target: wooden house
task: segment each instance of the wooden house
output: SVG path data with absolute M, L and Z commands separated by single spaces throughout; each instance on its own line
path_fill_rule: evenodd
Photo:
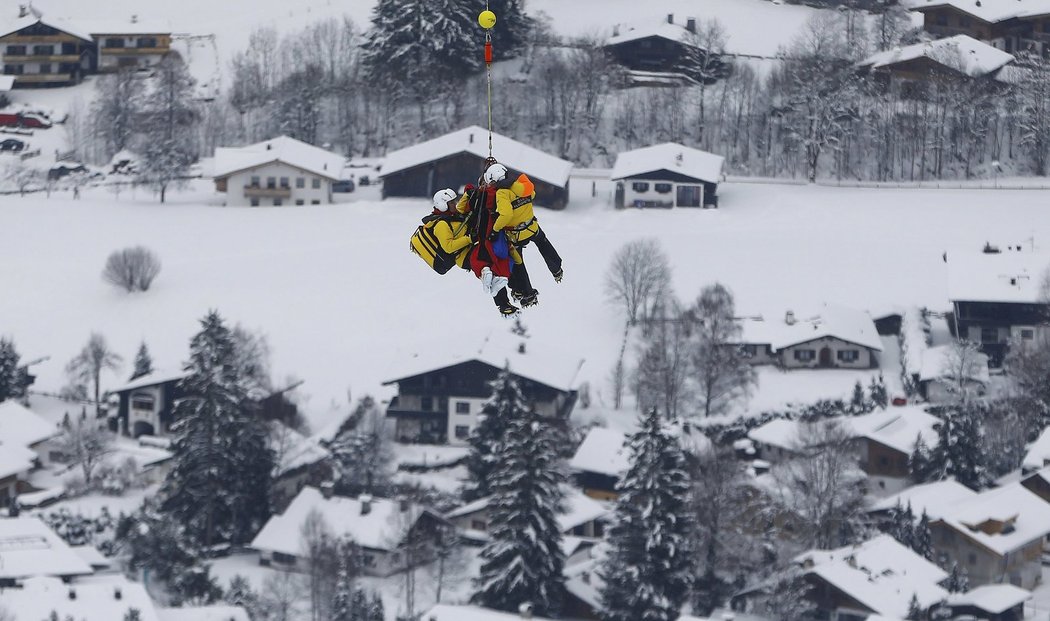
M 315 205 L 332 203 L 333 184 L 338 181 L 344 167 L 345 157 L 286 136 L 275 138 L 239 148 L 216 148 L 212 169 L 216 190 L 226 195 L 225 206 L 266 206 Z
M 923 15 L 923 29 L 935 37 L 948 37 L 958 35 L 967 35 L 975 39 L 986 42 L 1008 53 L 1032 51 L 1045 57 L 1050 53 L 1050 2 L 1046 0 L 929 0 L 921 3 L 914 3 L 910 9 Z
M 724 157 L 674 143 L 664 143 L 619 153 L 611 173 L 611 179 L 615 184 L 615 203 L 617 208 L 631 207 L 646 208 L 696 207 L 718 207 L 717 187 L 723 176 Z
M 429 199 L 440 189 L 447 188 L 458 190 L 468 183 L 476 184 L 484 170 L 484 163 L 489 154 L 488 131 L 478 126 L 471 126 L 434 139 L 388 153 L 379 174 L 383 182 L 383 197 L 417 197 Z M 568 201 L 569 176 L 572 168 L 572 163 L 541 151 L 495 132 L 492 136 L 492 155 L 510 170 L 510 178 L 524 172 L 533 182 L 536 189 L 535 205 L 557 209 L 564 208 Z
M 1014 61 L 1014 56 L 995 47 L 966 35 L 956 35 L 951 37 L 895 48 L 874 54 L 856 65 L 861 70 L 872 74 L 884 90 L 896 90 L 903 98 L 914 98 L 925 94 L 928 82 L 967 82 L 973 80 L 987 80 L 991 84 L 1010 82 L 1015 78 L 1008 70 Z
M 707 59 L 709 51 L 703 48 L 697 29 L 697 19 L 691 17 L 686 19 L 684 24 L 676 22 L 674 14 L 668 14 L 666 20 L 616 25 L 612 35 L 604 43 L 603 48 L 611 58 L 625 69 L 628 86 L 669 86 L 698 83 L 702 81 L 711 82 L 727 73 L 729 67 L 715 58 Z
M 753 364 L 776 364 L 786 369 L 821 368 L 854 369 L 877 368 L 882 343 L 871 316 L 867 312 L 826 304 L 817 314 L 798 317 L 792 309 L 785 312 L 783 320 L 774 318 L 767 320 L 762 316 L 747 317 L 740 320 L 741 334 L 738 341 Z

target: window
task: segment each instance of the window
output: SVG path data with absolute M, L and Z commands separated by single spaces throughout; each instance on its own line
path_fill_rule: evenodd
M 968 554 L 968 560 L 969 564 L 974 565 L 977 563 L 977 559 L 976 554 L 972 552 Z
M 136 47 L 141 48 L 157 48 L 157 39 L 153 37 L 139 37 L 136 41 Z
M 981 328 L 981 344 L 997 344 L 999 341 L 997 328 Z
M 320 189 L 321 187 L 321 179 L 319 178 L 313 178 L 312 181 L 312 188 L 315 189 Z
M 702 187 L 695 185 L 680 185 L 677 189 L 677 205 L 680 207 L 701 207 Z
M 299 177 L 297 178 L 296 179 L 296 188 L 300 189 L 305 188 L 305 180 L 303 177 Z
M 4 73 L 10 75 L 22 75 L 24 72 L 24 65 L 4 65 Z
M 258 207 L 260 204 L 259 198 L 255 197 L 251 197 L 250 200 L 250 206 L 254 207 Z
M 470 414 L 470 406 L 469 402 L 461 402 L 457 401 L 455 404 L 455 412 L 458 414 Z
M 54 54 L 54 45 L 34 45 L 33 48 L 33 55 L 38 56 L 50 56 Z
M 103 43 L 103 47 L 108 48 L 125 48 L 125 43 L 123 38 L 106 38 Z
M 52 73 L 52 65 L 48 63 L 45 63 L 40 65 L 39 73 L 44 74 L 48 74 Z
M 300 206 L 304 205 L 304 200 L 302 199 L 296 199 L 295 204 L 295 205 Z
M 859 352 L 856 350 L 843 350 L 837 352 L 836 356 L 839 361 L 851 363 L 852 362 L 856 362 L 859 358 Z
M 273 557 L 273 561 L 280 564 L 290 565 L 294 565 L 296 562 L 296 558 L 295 556 L 279 552 L 274 552 Z
M 469 426 L 465 425 L 457 425 L 455 428 L 455 437 L 458 439 L 466 439 L 469 435 Z
M 320 205 L 321 203 L 322 202 L 318 199 L 313 199 L 311 202 L 312 205 Z
M 487 522 L 480 520 L 471 520 L 471 529 L 481 531 L 485 531 L 487 528 Z
M 649 183 L 645 182 L 633 182 L 631 187 L 634 192 L 641 193 L 646 193 L 649 189 Z
M 280 187 L 286 189 L 290 188 L 289 178 L 287 177 L 281 177 L 280 180 Z
M 367 567 L 375 567 L 375 559 L 374 555 L 370 554 L 363 554 L 362 559 L 363 565 Z
M 253 187 L 258 188 L 260 184 L 260 177 L 258 176 L 252 176 L 250 182 L 250 186 Z
M 959 26 L 962 27 L 970 27 L 971 25 L 971 21 L 968 17 L 962 16 L 960 16 L 959 21 Z
M 75 55 L 78 53 L 76 44 L 67 42 L 62 44 L 62 55 Z
M 276 187 L 276 178 L 274 177 L 268 177 L 267 180 L 267 188 L 270 189 L 275 189 Z
M 283 202 L 281 198 L 275 198 L 273 202 L 274 207 L 275 206 L 282 206 Z
M 658 193 L 663 194 L 667 194 L 671 192 L 673 188 L 673 185 L 669 183 L 654 183 L 654 190 Z
M 152 395 L 133 395 L 131 399 L 131 409 L 144 410 L 152 411 L 155 406 L 155 399 Z
M 72 73 L 78 71 L 80 67 L 78 63 L 59 63 L 59 73 Z
M 6 54 L 13 56 L 22 56 L 26 55 L 26 49 L 27 49 L 25 45 L 12 45 L 7 47 Z
M 1042 32 L 1045 33 L 1050 33 L 1050 21 L 1043 21 L 1041 27 Z
M 807 361 L 811 361 L 815 359 L 815 350 L 807 349 L 800 350 L 794 350 L 794 356 L 795 360 L 806 362 Z
M 753 356 L 757 354 L 758 349 L 756 345 L 743 345 L 743 352 L 748 356 Z
M 879 465 L 884 466 L 888 466 L 889 464 L 889 459 L 885 456 L 880 456 L 879 459 Z
M 421 409 L 424 411 L 433 411 L 433 401 L 432 397 L 427 396 L 421 398 Z
M 1030 340 L 1034 339 L 1034 329 L 1020 329 L 1020 335 L 1021 339 L 1026 340 Z
M 935 25 L 946 26 L 948 25 L 948 17 L 946 13 L 941 12 L 935 15 Z

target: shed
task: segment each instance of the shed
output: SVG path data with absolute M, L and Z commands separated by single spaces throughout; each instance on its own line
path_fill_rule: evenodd
M 628 207 L 718 207 L 717 187 L 723 175 L 724 157 L 675 143 L 664 143 L 619 153 L 611 174 L 611 180 L 616 183 L 616 208 Z

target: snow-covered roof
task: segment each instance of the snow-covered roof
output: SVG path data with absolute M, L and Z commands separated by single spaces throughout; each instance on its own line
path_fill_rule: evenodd
M 426 351 L 412 355 L 410 359 L 399 363 L 394 371 L 398 377 L 388 380 L 383 384 L 391 384 L 413 377 L 473 360 L 484 362 L 501 370 L 509 364 L 510 371 L 516 375 L 564 391 L 572 390 L 584 360 L 573 352 L 566 351 L 554 343 L 540 344 L 534 340 L 530 341 L 526 354 L 519 353 L 518 349 L 521 339 L 504 330 L 487 333 L 480 342 L 457 339 L 441 351 Z
M 252 621 L 245 609 L 239 606 L 223 605 L 213 605 L 211 606 L 172 608 L 158 608 L 156 612 L 159 621 Z
M 760 444 L 788 450 L 795 450 L 799 448 L 800 436 L 800 430 L 803 423 L 793 420 L 778 418 L 770 421 L 749 431 L 748 438 Z
M 603 518 L 612 511 L 609 507 L 589 497 L 580 490 L 566 486 L 564 490 L 564 511 L 557 516 L 560 530 L 564 533 L 592 521 Z M 469 515 L 487 509 L 492 497 L 486 497 L 466 504 L 445 515 L 450 519 Z
M 16 615 L 15 620 L 33 621 L 50 618 L 51 612 L 56 612 L 59 619 L 74 618 L 78 621 L 112 621 L 124 619 L 131 609 L 139 610 L 141 621 L 161 621 L 151 599 L 142 584 L 130 581 L 118 574 L 99 580 L 66 584 L 56 577 L 37 577 L 23 580 L 20 588 L 0 589 L 0 605 Z
M 13 87 L 15 79 L 15 76 L 11 75 L 0 75 L 0 92 L 6 92 L 10 91 Z
M 1029 446 L 1023 461 L 1023 467 L 1029 469 L 1041 469 L 1050 464 L 1050 426 L 1042 431 L 1035 441 Z
M 0 442 L 13 445 L 18 444 L 29 447 L 44 441 L 59 434 L 58 428 L 39 415 L 15 401 L 10 399 L 0 403 Z
M 989 23 L 994 23 L 1014 18 L 1022 18 L 1050 14 L 1050 0 L 982 0 L 978 2 L 974 0 L 911 0 L 910 9 L 917 11 L 922 11 L 944 7 L 952 7 Z
M 94 570 L 56 534 L 39 519 L 31 517 L 0 519 L 0 579 L 19 579 L 34 576 L 65 576 L 90 575 Z
M 724 162 L 724 157 L 675 143 L 668 142 L 619 153 L 610 176 L 613 181 L 638 176 L 663 170 L 674 172 L 702 181 L 717 183 L 721 178 Z
M 80 29 L 90 33 L 94 36 L 111 35 L 155 35 L 172 34 L 171 26 L 160 21 L 120 20 L 113 19 L 109 20 L 93 19 L 87 20 L 77 20 L 77 24 Z
M 77 37 L 85 41 L 92 41 L 91 35 L 78 24 L 74 24 L 59 18 L 45 17 L 31 14 L 14 20 L 0 22 L 0 38 L 22 30 L 35 24 L 39 23 Z
M 977 493 L 951 478 L 940 481 L 913 486 L 905 489 L 898 493 L 879 500 L 871 507 L 870 511 L 885 511 L 894 509 L 898 504 L 905 509 L 910 503 L 913 514 L 918 518 L 925 511 L 931 519 L 940 518 L 951 505 L 975 497 Z
M 882 344 L 873 320 L 867 312 L 838 306 L 825 305 L 817 315 L 804 318 L 794 314 L 793 324 L 788 322 L 786 313 L 782 316 L 775 316 L 767 321 L 763 316 L 745 318 L 740 321 L 742 330 L 740 341 L 747 344 L 766 344 L 776 351 L 795 345 L 827 337 L 837 338 L 876 351 L 882 351 Z
M 113 565 L 113 561 L 104 556 L 95 546 L 86 544 L 85 545 L 71 546 L 71 550 L 79 556 L 84 561 L 93 568 L 107 568 Z
M 1050 533 L 1050 505 L 1022 486 L 1018 481 L 999 488 L 988 490 L 947 507 L 938 521 L 942 521 L 987 549 L 1001 556 L 1019 549 L 1025 545 Z M 1008 523 L 1011 527 L 990 534 L 981 530 L 980 526 L 991 521 Z
M 878 614 L 903 618 L 907 615 L 913 594 L 924 609 L 942 600 L 949 594 L 937 584 L 948 576 L 943 570 L 887 535 L 880 535 L 863 543 L 832 550 L 811 550 L 796 557 L 796 562 L 802 563 L 808 573 L 816 575 Z
M 1005 302 L 1010 303 L 1037 303 L 1042 301 L 1040 288 L 1042 281 L 1050 267 L 1050 255 L 1023 251 L 1007 251 L 997 253 L 952 253 L 947 256 L 949 301 Z
M 426 510 L 417 505 L 409 504 L 406 511 L 402 511 L 399 501 L 371 497 L 369 513 L 363 514 L 361 498 L 334 497 L 326 499 L 316 487 L 305 487 L 285 510 L 283 514 L 272 516 L 253 541 L 251 547 L 258 550 L 276 552 L 297 556 L 303 552 L 300 529 L 312 511 L 318 511 L 335 535 L 349 537 L 360 546 L 377 550 L 393 550 L 399 545 L 410 528 Z
M 612 46 L 651 37 L 658 37 L 675 42 L 694 46 L 692 33 L 683 25 L 672 23 L 665 20 L 651 20 L 643 23 L 622 24 L 615 27 L 614 34 L 607 39 L 605 45 Z
M 411 146 L 388 153 L 382 165 L 379 176 L 383 177 L 443 158 L 461 153 L 468 153 L 481 158 L 489 157 L 488 131 L 475 125 Z M 564 187 L 567 183 L 573 164 L 569 162 L 497 133 L 492 133 L 492 154 L 499 161 L 514 171 L 520 171 L 534 179 L 543 181 L 558 187 Z M 468 178 L 463 183 L 476 181 Z
M 977 77 L 993 73 L 1014 60 L 1012 55 L 966 35 L 957 35 L 950 37 L 896 48 L 877 53 L 861 61 L 858 65 L 875 69 L 926 57 L 947 67 L 972 77 Z
M 846 417 L 842 419 L 843 424 L 848 425 L 852 428 L 854 437 L 867 438 L 909 455 L 914 451 L 917 438 L 921 435 L 924 442 L 928 447 L 936 446 L 938 439 L 934 426 L 941 420 L 925 411 L 921 406 L 905 406 L 890 408 L 855 417 Z
M 115 390 L 115 392 L 124 392 L 144 387 L 180 380 L 188 376 L 188 372 L 181 370 L 161 369 L 157 369 L 152 372 L 135 379 Z
M 625 446 L 626 436 L 622 432 L 605 428 L 597 427 L 590 429 L 569 463 L 569 467 L 573 470 L 581 472 L 591 472 L 614 477 L 618 477 L 629 468 L 629 456 Z
M 215 149 L 212 173 L 214 177 L 225 177 L 237 172 L 276 162 L 280 162 L 329 179 L 337 180 L 345 163 L 345 157 L 286 136 L 281 136 L 273 139 L 237 148 L 221 147 Z
M 991 614 L 997 615 L 1022 604 L 1032 598 L 1032 593 L 1020 587 L 1005 583 L 979 586 L 967 592 L 951 594 L 948 598 L 948 605 L 953 606 L 971 606 Z
M 270 448 L 274 450 L 279 460 L 276 470 L 277 476 L 290 472 L 303 466 L 311 465 L 328 458 L 330 455 L 329 451 L 320 445 L 316 437 L 309 438 L 279 421 L 273 421 L 269 422 L 270 431 L 269 438 Z
M 12 475 L 29 472 L 32 468 L 37 455 L 34 451 L 18 443 L 8 443 L 0 442 L 0 479 L 8 477 Z
M 517 613 L 507 613 L 470 605 L 452 605 L 440 604 L 434 606 L 420 617 L 420 621 L 522 621 L 522 616 Z M 532 621 L 548 621 L 547 619 L 540 617 L 532 617 Z
M 949 366 L 952 356 L 953 345 L 940 345 L 942 346 L 931 347 L 922 351 L 921 360 L 920 381 L 936 380 L 942 378 L 948 378 Z M 974 367 L 970 369 L 971 373 L 967 379 L 987 384 L 990 380 L 987 354 L 975 352 L 974 359 Z

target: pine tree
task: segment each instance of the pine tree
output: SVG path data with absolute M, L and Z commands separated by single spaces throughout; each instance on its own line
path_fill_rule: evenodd
M 938 436 L 938 443 L 930 449 L 926 461 L 929 480 L 943 480 L 952 476 L 960 483 L 977 491 L 988 486 L 990 477 L 984 462 L 983 432 L 975 408 L 959 406 L 946 409 L 940 422 L 935 425 Z
M 923 612 L 916 595 L 913 595 L 909 603 L 909 609 L 906 617 L 907 621 L 923 621 Z
M 378 593 L 374 593 L 371 602 L 369 603 L 367 616 L 364 617 L 364 621 L 384 621 L 385 617 L 384 606 L 382 599 Z
M 510 422 L 523 416 L 528 406 L 517 380 L 508 367 L 501 371 L 491 385 L 492 395 L 482 408 L 478 421 L 469 438 L 470 451 L 466 463 L 469 479 L 463 490 L 464 500 L 471 501 L 488 496 L 491 492 L 491 477 L 496 464 L 496 453 Z
M 557 440 L 551 425 L 530 408 L 509 419 L 504 440 L 498 444 L 489 483 L 492 492 L 488 510 L 491 524 L 490 541 L 481 551 L 482 565 L 472 602 L 486 607 L 516 613 L 521 605 L 530 603 L 537 617 L 558 614 L 562 595 L 564 556 L 557 516 L 561 512 L 563 474 L 558 463 Z
M 15 347 L 13 340 L 5 337 L 0 337 L 0 402 L 10 399 L 23 397 L 27 384 L 25 372 L 20 366 L 20 357 Z
M 866 411 L 866 398 L 864 390 L 860 380 L 857 380 L 855 384 L 850 403 L 852 413 L 858 413 Z
M 932 534 L 929 523 L 929 517 L 924 509 L 919 521 L 914 530 L 914 540 L 911 548 L 918 554 L 927 560 L 933 561 L 934 557 L 934 551 L 932 539 Z
M 690 543 L 694 526 L 688 511 L 690 487 L 684 454 L 676 438 L 654 408 L 640 422 L 640 430 L 629 439 L 631 466 L 617 488 L 620 494 L 616 508 L 616 523 L 609 536 L 611 551 L 601 571 L 605 584 L 601 594 L 604 620 L 612 621 L 671 621 L 678 618 L 680 608 L 692 584 Z
M 353 582 L 350 575 L 345 558 L 340 561 L 340 567 L 335 590 L 331 607 L 331 617 L 332 621 L 356 621 L 357 617 L 354 616 L 353 599 L 354 595 Z
M 273 455 L 260 422 L 251 416 L 252 408 L 234 360 L 234 344 L 229 331 L 216 311 L 212 311 L 201 321 L 202 329 L 191 341 L 190 360 L 184 368 L 190 374 L 179 383 L 185 397 L 177 402 L 175 409 L 173 466 L 162 488 L 163 511 L 185 526 L 194 538 L 204 547 L 219 542 L 244 542 L 254 535 L 253 528 L 269 515 L 269 476 L 273 469 Z
M 911 474 L 911 478 L 917 483 L 923 483 L 932 480 L 934 476 L 934 470 L 930 455 L 930 450 L 921 435 L 919 434 L 914 445 L 915 448 L 909 458 L 909 470 Z
M 885 409 L 888 404 L 888 396 L 883 377 L 880 373 L 877 379 L 873 376 L 868 387 L 869 400 L 874 406 Z
M 524 12 L 524 0 L 486 0 L 486 4 L 497 16 L 496 24 L 492 30 L 492 39 L 500 58 L 507 58 L 516 56 L 524 51 L 529 41 L 536 22 Z M 476 7 L 476 2 L 471 4 Z
M 968 576 L 965 570 L 960 568 L 957 562 L 953 562 L 950 572 L 945 584 L 945 588 L 951 593 L 963 593 L 969 590 Z
M 149 353 L 146 343 L 142 342 L 134 360 L 134 368 L 133 373 L 129 380 L 134 380 L 138 378 L 149 374 L 153 372 L 153 366 L 152 359 Z
M 900 501 L 891 512 L 891 521 L 889 525 L 888 533 L 899 543 L 912 549 L 914 540 L 914 523 L 910 502 L 906 510 L 901 506 Z

